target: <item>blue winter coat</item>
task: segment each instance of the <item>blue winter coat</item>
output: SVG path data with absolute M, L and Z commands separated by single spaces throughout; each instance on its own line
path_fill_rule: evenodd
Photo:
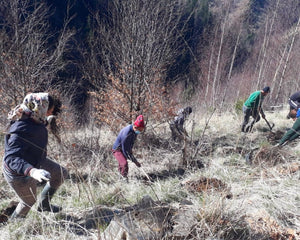
M 136 134 L 133 129 L 133 126 L 131 125 L 127 125 L 129 126 L 124 127 L 119 133 L 117 138 L 113 146 L 113 150 L 117 150 L 117 149 L 121 150 L 123 154 L 127 159 L 130 158 L 131 158 L 132 150 L 134 143 L 136 139 Z

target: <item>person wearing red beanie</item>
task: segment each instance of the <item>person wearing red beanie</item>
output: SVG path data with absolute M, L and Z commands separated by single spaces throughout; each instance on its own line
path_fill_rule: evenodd
M 128 169 L 128 163 L 127 159 L 129 159 L 136 164 L 137 167 L 141 167 L 141 165 L 137 160 L 132 153 L 132 149 L 135 141 L 138 134 L 144 131 L 145 125 L 143 115 L 139 115 L 134 122 L 134 123 L 129 125 L 125 127 L 120 131 L 114 144 L 112 150 L 114 156 L 118 162 L 119 166 L 119 171 L 123 177 L 127 179 L 129 167 Z
M 139 115 L 136 119 L 134 123 L 134 125 L 138 128 L 143 128 L 146 126 L 144 124 L 144 120 L 143 115 Z

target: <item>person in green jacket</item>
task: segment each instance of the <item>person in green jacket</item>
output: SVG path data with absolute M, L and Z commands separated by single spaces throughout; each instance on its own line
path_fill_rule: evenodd
M 299 110 L 293 109 L 291 110 L 289 115 L 295 122 L 292 127 L 292 128 L 289 129 L 280 140 L 278 144 L 280 146 L 282 146 L 291 141 L 299 137 L 300 135 L 300 108 L 297 109 Z
M 243 106 L 244 119 L 241 130 L 243 132 L 250 132 L 252 129 L 254 124 L 260 120 L 260 114 L 263 119 L 265 119 L 265 115 L 262 108 L 262 103 L 264 99 L 264 98 L 270 91 L 270 87 L 266 86 L 262 90 L 251 93 L 247 100 L 245 102 Z M 250 117 L 254 118 L 253 119 L 250 125 L 248 127 L 247 125 L 249 121 Z

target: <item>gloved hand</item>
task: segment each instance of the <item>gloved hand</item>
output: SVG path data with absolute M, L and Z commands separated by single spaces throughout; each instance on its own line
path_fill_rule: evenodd
M 49 181 L 51 177 L 51 174 L 47 171 L 43 169 L 32 168 L 29 173 L 30 176 L 40 182 L 47 181 Z
M 137 167 L 141 167 L 141 165 L 137 160 L 132 154 L 129 154 L 129 156 L 132 162 L 135 163 L 135 164 Z

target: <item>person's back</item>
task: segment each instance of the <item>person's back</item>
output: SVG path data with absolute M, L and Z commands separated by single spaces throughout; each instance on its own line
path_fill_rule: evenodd
M 298 110 L 296 109 L 300 108 L 300 91 L 296 91 L 298 92 L 293 93 L 288 100 L 288 102 L 290 106 L 290 111 L 294 109 Z M 287 118 L 290 118 L 289 114 L 288 113 Z
M 290 97 L 291 100 L 300 102 L 300 91 L 296 91 L 298 92 L 293 93 Z
M 244 118 L 241 129 L 242 132 L 249 132 L 251 131 L 254 124 L 260 120 L 260 113 L 262 116 L 262 118 L 266 118 L 262 108 L 262 104 L 265 96 L 270 92 L 270 87 L 266 86 L 262 90 L 251 93 L 247 100 L 244 102 L 243 106 L 243 110 Z M 253 118 L 252 122 L 248 126 L 249 118 L 251 117 Z
M 264 97 L 261 93 L 261 91 L 256 91 L 254 92 L 253 92 L 245 102 L 244 104 L 246 107 L 251 108 L 258 109 L 262 103 L 262 102 L 264 98 Z
M 126 158 L 129 151 L 130 153 L 137 135 L 135 133 L 133 130 L 133 126 L 132 125 L 128 125 L 122 129 L 121 130 L 118 135 L 116 140 L 115 141 L 112 149 L 115 150 L 120 149 L 118 150 L 122 150 L 123 153 Z
M 182 139 L 182 135 L 188 135 L 185 129 L 184 128 L 184 123 L 187 118 L 192 112 L 192 108 L 190 107 L 185 107 L 187 108 L 182 108 L 178 110 L 177 114 L 174 119 L 174 120 L 170 122 L 170 127 L 172 135 L 173 140 L 175 141 L 178 139 Z

